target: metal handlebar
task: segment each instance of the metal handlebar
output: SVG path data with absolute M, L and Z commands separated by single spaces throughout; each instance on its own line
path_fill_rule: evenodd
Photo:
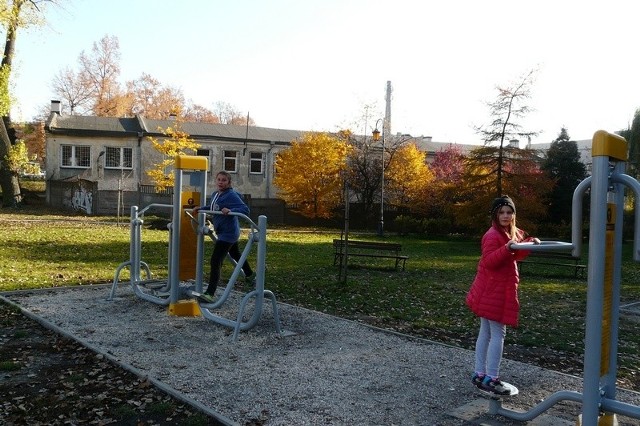
M 538 244 L 531 242 L 516 243 L 511 245 L 511 249 L 518 250 L 543 251 L 548 251 L 555 250 L 559 251 L 564 250 L 573 250 L 573 244 L 571 243 L 556 241 L 542 241 Z
M 251 218 L 246 215 L 242 213 L 236 212 L 230 212 L 226 214 L 228 216 L 237 216 L 244 219 L 250 224 L 252 228 L 257 228 L 258 226 Z M 199 210 L 198 215 L 202 214 L 206 216 L 213 215 L 225 215 L 225 214 L 220 211 L 203 210 Z M 185 209 L 185 213 L 193 220 L 197 222 L 196 218 L 192 214 L 194 209 Z

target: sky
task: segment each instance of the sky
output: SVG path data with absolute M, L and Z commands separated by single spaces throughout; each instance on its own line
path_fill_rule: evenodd
M 78 56 L 106 35 L 118 37 L 120 49 L 121 84 L 149 73 L 164 85 L 180 89 L 188 100 L 213 110 L 216 102 L 225 102 L 250 115 L 257 126 L 306 131 L 334 131 L 347 128 L 358 134 L 369 133 L 384 115 L 387 80 L 391 82 L 391 132 L 432 137 L 434 141 L 477 145 L 483 141 L 473 128 L 491 123 L 488 103 L 497 99 L 497 87 L 510 87 L 531 70 L 536 70 L 527 105 L 534 110 L 519 122 L 524 130 L 539 132 L 531 143 L 550 143 L 564 126 L 573 140 L 589 140 L 597 129 L 612 132 L 628 128 L 640 103 L 640 75 L 638 71 L 638 0 L 538 0 L 534 2 L 507 0 L 183 0 L 56 0 L 60 5 L 46 8 L 47 25 L 18 31 L 12 85 L 16 100 L 11 117 L 17 121 L 29 120 L 56 98 L 50 86 L 55 75 L 66 68 L 78 70 Z

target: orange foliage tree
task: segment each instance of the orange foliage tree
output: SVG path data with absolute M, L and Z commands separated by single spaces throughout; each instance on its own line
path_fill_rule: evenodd
M 290 147 L 278 153 L 276 161 L 276 171 L 274 183 L 280 190 L 280 197 L 306 217 L 313 218 L 329 218 L 333 216 L 335 208 L 340 205 L 342 198 L 342 191 L 343 173 L 347 167 L 347 156 L 350 148 L 346 141 L 328 133 L 310 132 L 304 134 L 301 140 L 292 141 Z
M 510 196 L 516 204 L 518 225 L 530 232 L 535 233 L 539 221 L 544 218 L 547 212 L 546 207 L 549 193 L 553 186 L 553 181 L 544 174 L 539 165 L 539 159 L 535 150 L 510 147 L 503 147 L 504 155 L 502 169 L 502 193 Z M 459 201 L 456 211 L 457 222 L 468 226 L 470 231 L 480 233 L 489 226 L 490 208 L 492 200 L 496 197 L 496 182 L 498 175 L 495 162 L 497 147 L 486 146 L 472 150 L 466 158 L 464 175 L 459 191 Z

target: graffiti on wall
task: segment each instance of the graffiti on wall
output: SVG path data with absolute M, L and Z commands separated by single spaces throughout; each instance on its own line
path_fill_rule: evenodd
M 68 188 L 65 191 L 64 204 L 71 207 L 75 211 L 81 211 L 87 214 L 92 214 L 93 195 L 90 185 L 89 187 L 85 186 L 82 182 L 78 182 L 78 184 Z
M 72 206 L 74 210 L 80 210 L 84 211 L 88 214 L 92 214 L 92 192 L 88 191 L 84 188 L 78 188 L 74 193 L 72 200 Z

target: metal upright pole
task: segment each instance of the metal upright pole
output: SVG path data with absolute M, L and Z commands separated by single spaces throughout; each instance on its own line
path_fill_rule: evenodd
M 601 378 L 609 367 L 602 362 L 609 357 L 609 352 L 603 350 L 603 346 L 608 347 L 610 342 L 609 329 L 606 336 L 603 336 L 603 321 L 609 322 L 610 316 L 605 317 L 604 309 L 611 306 L 611 301 L 605 301 L 605 286 L 612 286 L 613 273 L 613 249 L 612 232 L 607 230 L 608 224 L 614 221 L 613 207 L 609 206 L 610 168 L 611 154 L 616 152 L 614 141 L 607 133 L 599 131 L 593 136 L 592 157 L 592 168 L 588 270 L 585 343 L 584 361 L 582 426 L 594 426 L 598 424 L 602 399 Z M 611 203 L 615 201 L 612 196 Z
M 380 219 L 377 232 L 379 236 L 384 236 L 384 184 L 385 150 L 385 129 L 387 123 L 383 122 L 383 126 L 381 144 L 381 167 L 380 208 Z M 383 120 L 379 118 L 376 122 L 375 128 L 373 132 L 373 140 L 376 141 L 380 140 L 381 133 L 378 129 L 378 123 Z
M 349 190 L 347 174 L 345 171 L 344 186 L 345 209 L 344 214 L 344 243 L 343 250 L 341 258 L 340 266 L 339 279 L 340 282 L 346 282 L 347 280 L 348 247 L 349 235 L 349 206 L 350 208 Z
M 177 303 L 179 296 L 179 264 L 180 246 L 181 216 L 182 212 L 181 205 L 182 181 L 183 174 L 181 169 L 175 166 L 174 175 L 174 186 L 171 230 L 169 271 L 170 301 L 171 305 Z
M 385 133 L 384 124 L 383 122 L 382 139 L 381 162 L 381 180 L 380 203 L 380 218 L 378 232 L 379 237 L 384 235 L 384 195 L 385 173 Z

